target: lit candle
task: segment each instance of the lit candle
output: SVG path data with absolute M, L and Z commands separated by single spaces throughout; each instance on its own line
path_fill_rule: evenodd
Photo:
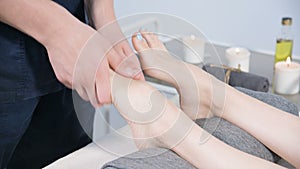
M 182 40 L 184 44 L 184 58 L 183 58 L 186 62 L 194 64 L 198 64 L 203 62 L 204 49 L 205 45 L 205 41 L 203 38 L 197 37 L 194 35 L 189 35 L 191 36 L 183 37 Z
M 292 63 L 290 58 L 289 56 L 285 62 L 277 62 L 275 65 L 275 70 L 274 85 L 274 89 L 276 93 L 282 94 L 286 94 L 290 95 L 293 94 L 297 94 L 299 91 L 300 71 L 300 64 L 293 62 Z
M 235 68 L 238 68 L 245 72 L 249 72 L 250 56 L 250 51 L 244 48 L 234 47 L 232 48 L 228 48 L 226 51 L 226 57 L 228 64 L 228 66 Z

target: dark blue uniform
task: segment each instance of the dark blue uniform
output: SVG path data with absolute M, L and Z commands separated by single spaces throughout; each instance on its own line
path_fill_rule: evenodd
M 0 22 L 0 104 L 0 169 L 4 168 L 29 169 L 40 168 L 73 151 L 88 143 L 90 140 L 83 130 L 79 123 L 74 110 L 71 90 L 67 89 L 58 81 L 50 64 L 46 50 L 42 45 L 32 38 L 4 23 Z M 80 20 L 84 22 L 85 20 L 83 0 L 55 0 L 64 7 Z

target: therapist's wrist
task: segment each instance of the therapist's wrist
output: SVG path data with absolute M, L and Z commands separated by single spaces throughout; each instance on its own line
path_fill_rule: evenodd
M 69 22 L 67 25 L 67 23 L 63 26 L 59 26 L 51 30 L 48 34 L 44 36 L 40 42 L 47 48 L 48 46 L 52 46 L 63 47 L 65 43 L 66 44 L 72 44 L 76 45 L 79 41 L 84 43 L 92 36 L 97 32 L 94 29 L 87 25 L 83 23 L 79 22 Z M 85 44 L 78 44 L 77 48 L 78 47 L 81 47 Z
M 63 43 L 64 42 L 73 41 L 73 43 L 76 43 L 78 38 L 79 39 L 85 38 L 85 40 L 86 40 L 96 32 L 93 28 L 87 25 L 76 18 L 72 15 L 65 9 L 61 7 L 58 7 L 61 9 L 57 9 L 57 14 L 54 14 L 54 16 L 50 16 L 48 22 L 45 26 L 44 31 L 37 35 L 36 39 L 46 47 L 49 46 L 54 46 L 57 44 Z
M 114 10 L 114 0 L 85 0 L 88 17 L 91 25 L 92 26 L 97 30 L 104 26 L 108 24 L 116 21 L 116 18 Z

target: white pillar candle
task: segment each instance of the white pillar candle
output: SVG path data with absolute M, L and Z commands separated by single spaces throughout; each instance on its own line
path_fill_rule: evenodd
M 275 70 L 274 85 L 274 89 L 276 93 L 283 94 L 289 94 L 289 95 L 293 94 L 297 94 L 299 91 L 300 71 L 300 64 L 293 62 L 290 61 L 290 58 L 288 58 L 287 61 L 283 62 L 277 62 L 275 65 Z
M 249 50 L 245 49 L 246 48 L 233 47 L 232 48 L 228 48 L 226 51 L 226 57 L 228 64 L 228 66 L 235 68 L 239 68 L 243 71 L 245 72 L 249 72 L 250 57 L 250 53 Z
M 203 62 L 203 58 L 205 45 L 205 40 L 202 38 L 197 37 L 193 35 L 190 36 L 181 38 L 184 44 L 184 56 L 183 60 L 186 62 L 194 64 L 198 64 Z

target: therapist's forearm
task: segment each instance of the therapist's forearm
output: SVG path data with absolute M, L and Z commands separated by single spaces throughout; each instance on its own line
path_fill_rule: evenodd
M 114 11 L 114 0 L 85 0 L 86 7 L 90 22 L 93 27 L 98 30 L 98 29 L 107 24 L 116 20 L 116 17 Z
M 59 5 L 52 1 L 48 0 L 0 0 L 0 20 L 31 36 L 41 43 L 45 45 L 49 43 L 54 43 L 58 40 L 62 38 L 66 33 L 84 26 L 85 25 L 71 15 L 68 11 Z

